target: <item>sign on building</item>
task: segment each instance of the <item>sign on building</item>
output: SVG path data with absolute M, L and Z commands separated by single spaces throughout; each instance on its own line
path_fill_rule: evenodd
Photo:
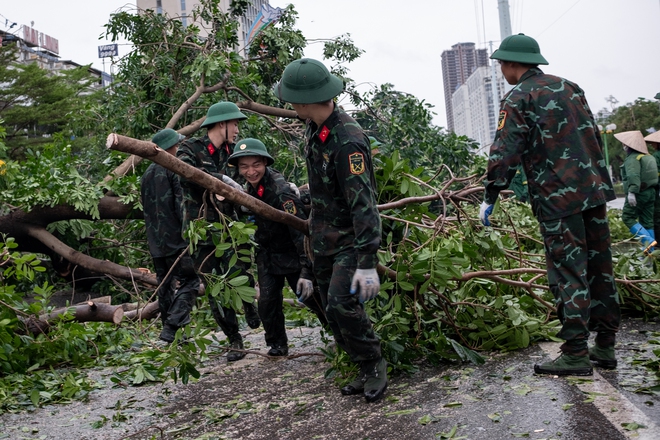
M 109 45 L 104 45 L 98 46 L 98 56 L 99 58 L 103 58 L 115 56 L 118 56 L 118 44 L 107 44 Z

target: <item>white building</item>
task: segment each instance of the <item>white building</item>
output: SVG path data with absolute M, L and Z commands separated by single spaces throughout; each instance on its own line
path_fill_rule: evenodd
M 184 26 L 189 26 L 192 22 L 192 10 L 200 5 L 200 0 L 136 0 L 136 5 L 139 10 L 145 10 L 150 9 L 155 11 L 159 14 L 165 14 L 171 18 L 180 18 Z M 269 0 L 251 0 L 251 3 L 247 10 L 246 15 L 240 19 L 239 36 L 239 46 L 237 49 L 240 54 L 244 55 L 245 44 L 248 36 L 248 33 L 263 5 L 269 5 Z M 197 24 L 200 29 L 200 36 L 207 36 L 211 28 L 210 24 L 199 21 Z M 225 12 L 229 11 L 231 0 L 219 0 L 218 3 L 221 10 Z
M 478 142 L 480 147 L 477 153 L 482 154 L 488 154 L 489 148 L 495 137 L 497 120 L 499 112 L 500 101 L 503 95 L 505 81 L 500 69 L 482 66 L 478 68 L 468 77 L 467 81 L 452 94 L 452 101 L 454 125 L 454 132 L 458 135 L 464 135 Z M 493 76 L 497 86 L 494 94 L 492 87 Z

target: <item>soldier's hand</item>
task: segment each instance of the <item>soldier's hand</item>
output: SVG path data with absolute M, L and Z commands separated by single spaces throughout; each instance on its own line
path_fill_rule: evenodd
M 221 178 L 222 182 L 241 192 L 245 192 L 242 186 L 228 176 L 223 174 Z
M 629 192 L 628 195 L 628 204 L 633 207 L 636 207 L 637 203 L 635 194 L 631 192 Z
M 314 289 L 312 281 L 304 278 L 299 278 L 297 282 L 296 289 L 296 296 L 298 297 L 299 301 L 303 302 L 311 297 Z
M 298 188 L 294 183 L 290 182 L 288 182 L 290 188 L 295 194 L 298 199 L 300 198 L 300 192 Z
M 378 293 L 380 289 L 380 281 L 376 269 L 357 269 L 353 277 L 350 289 L 350 294 L 355 294 L 359 286 L 360 303 L 363 303 L 375 297 Z
M 489 216 L 492 214 L 493 208 L 494 205 L 489 204 L 484 201 L 481 205 L 480 208 L 479 217 L 481 221 L 484 226 L 490 226 Z

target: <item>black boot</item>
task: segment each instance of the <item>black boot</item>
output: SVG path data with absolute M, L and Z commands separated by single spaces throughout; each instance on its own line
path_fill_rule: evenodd
M 285 344 L 280 345 L 276 344 L 272 346 L 268 352 L 269 357 L 270 356 L 287 356 L 288 354 L 288 346 Z
M 159 338 L 163 341 L 170 343 L 174 341 L 176 333 L 178 329 L 177 327 L 168 324 L 164 324 L 161 332 Z
M 254 303 L 244 303 L 244 309 L 246 321 L 249 327 L 253 329 L 259 328 L 261 321 Z
M 366 380 L 364 386 L 364 393 L 366 401 L 371 403 L 380 399 L 383 395 L 387 387 L 388 382 L 387 377 L 387 362 L 382 358 L 377 361 L 373 361 L 369 362 L 365 369 L 366 373 Z
M 340 390 L 343 395 L 351 395 L 362 394 L 364 391 L 364 386 L 366 379 L 366 374 L 361 368 L 357 376 L 354 380 L 343 387 Z
M 230 349 L 236 349 L 243 350 L 244 348 L 242 337 L 240 334 L 238 336 L 230 338 Z M 246 353 L 239 351 L 232 351 L 230 350 L 227 355 L 227 362 L 234 362 L 244 358 L 246 355 Z

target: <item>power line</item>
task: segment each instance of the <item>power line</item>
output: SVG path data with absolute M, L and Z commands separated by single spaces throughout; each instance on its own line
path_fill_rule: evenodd
M 539 36 L 542 34 L 551 27 L 557 22 L 580 2 L 582 0 L 577 0 L 576 2 L 561 15 L 553 22 L 551 24 L 538 34 L 536 35 Z

